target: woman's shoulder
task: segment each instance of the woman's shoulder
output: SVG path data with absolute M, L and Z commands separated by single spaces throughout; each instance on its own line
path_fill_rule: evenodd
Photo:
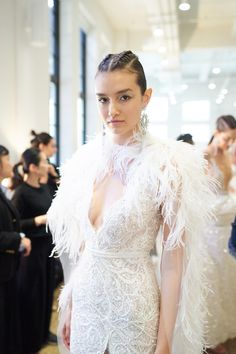
M 64 162 L 59 169 L 61 175 L 65 174 L 68 171 L 74 171 L 82 169 L 80 168 L 85 168 L 90 165 L 92 161 L 96 158 L 96 155 L 98 144 L 97 138 L 92 140 L 82 145 L 75 151 L 73 155 Z
M 176 141 L 171 139 L 161 139 L 150 136 L 147 136 L 145 143 L 145 149 L 146 154 L 156 161 L 159 161 L 160 163 L 165 165 L 170 163 L 175 165 L 179 165 L 190 164 L 199 159 L 202 160 L 204 156 L 204 153 L 194 146 L 180 141 Z

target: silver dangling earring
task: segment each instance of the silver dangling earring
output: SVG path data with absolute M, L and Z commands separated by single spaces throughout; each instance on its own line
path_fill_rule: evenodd
M 102 126 L 102 135 L 105 136 L 106 134 L 106 128 L 104 124 Z
M 147 113 L 143 110 L 141 114 L 140 123 L 140 130 L 143 135 L 146 135 L 147 131 L 148 125 L 149 122 Z

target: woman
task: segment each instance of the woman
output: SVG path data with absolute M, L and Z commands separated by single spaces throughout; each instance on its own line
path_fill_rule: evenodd
M 54 197 L 57 189 L 58 189 L 59 177 L 58 171 L 57 167 L 48 160 L 56 153 L 57 149 L 55 140 L 52 136 L 45 132 L 37 133 L 32 129 L 31 134 L 35 137 L 31 141 L 31 146 L 37 148 L 41 151 L 46 155 L 48 162 L 48 174 L 45 178 L 41 179 L 41 184 L 46 183 L 50 191 L 52 198 Z M 54 278 L 55 276 L 54 283 L 55 290 L 63 281 L 63 273 L 61 263 L 57 256 L 54 260 Z M 54 334 L 50 334 L 51 338 L 57 339 Z
M 203 318 L 201 318 L 204 277 L 199 266 L 205 259 L 201 245 L 200 229 L 207 213 L 206 198 L 211 198 L 204 170 L 204 160 L 198 156 L 191 146 L 188 147 L 179 142 L 163 142 L 152 139 L 146 132 L 147 120 L 145 109 L 151 97 L 151 89 L 146 89 L 146 80 L 143 68 L 136 55 L 129 50 L 118 54 L 109 54 L 99 65 L 95 81 L 99 111 L 104 125 L 104 134 L 81 148 L 64 168 L 60 187 L 48 214 L 49 224 L 56 245 L 55 250 L 61 255 L 65 269 L 66 285 L 61 295 L 60 304 L 62 309 L 61 324 L 59 331 L 63 341 L 61 350 L 72 354 L 93 353 L 103 354 L 106 350 L 111 354 L 131 353 L 144 354 L 197 354 L 201 353 L 203 336 L 202 330 Z M 154 267 L 150 257 L 150 252 L 154 245 L 159 228 L 163 230 L 163 248 L 161 270 L 161 284 L 157 283 Z
M 208 295 L 207 304 L 209 311 L 209 315 L 207 319 L 208 331 L 208 343 L 212 346 L 211 353 L 226 353 L 226 350 L 222 343 L 231 338 L 236 338 L 236 285 L 235 280 L 236 268 L 236 264 L 228 252 L 228 241 L 231 229 L 231 224 L 235 217 L 236 205 L 235 199 L 230 196 L 228 192 L 229 183 L 232 177 L 231 161 L 228 153 L 228 149 L 232 139 L 232 134 L 229 127 L 225 128 L 226 122 L 224 121 L 224 127 L 225 131 L 216 131 L 207 148 L 206 152 L 209 163 L 209 173 L 218 180 L 218 192 L 217 201 L 213 204 L 213 208 L 216 218 L 212 220 L 206 231 L 206 242 L 211 262 L 208 266 L 208 273 L 209 285 L 212 290 Z
M 57 152 L 57 148 L 55 140 L 52 136 L 45 132 L 38 133 L 38 135 L 33 129 L 30 134 L 34 136 L 34 137 L 31 141 L 31 146 L 35 148 L 37 148 L 45 154 L 48 160 L 48 178 L 43 177 L 45 178 L 40 182 L 45 183 L 47 183 L 52 196 L 53 198 L 57 189 L 57 185 L 59 177 L 58 172 L 56 166 L 49 161 L 50 158 Z
M 51 237 L 46 231 L 46 215 L 51 203 L 51 196 L 47 185 L 41 185 L 40 181 L 48 172 L 48 163 L 45 155 L 37 149 L 32 148 L 24 151 L 21 161 L 23 167 L 24 177 L 21 181 L 22 182 L 16 189 L 12 201 L 20 213 L 22 230 L 28 235 L 32 243 L 32 251 L 29 257 L 24 259 L 21 263 L 19 270 L 19 298 L 21 302 L 20 314 L 22 323 L 23 333 L 22 337 L 23 349 L 23 354 L 34 353 L 40 350 L 43 344 L 47 342 L 49 334 L 49 330 L 53 292 L 53 259 L 49 258 L 51 251 Z
M 9 160 L 9 151 L 4 146 L 0 145 L 0 353 L 9 354 L 21 353 L 20 336 L 20 327 L 18 315 L 16 288 L 16 276 L 21 254 L 23 252 L 25 256 L 29 256 L 31 249 L 31 242 L 24 234 L 20 232 L 20 226 L 19 215 L 17 211 L 11 203 L 6 197 L 1 188 L 1 183 L 3 179 L 12 177 L 12 167 Z

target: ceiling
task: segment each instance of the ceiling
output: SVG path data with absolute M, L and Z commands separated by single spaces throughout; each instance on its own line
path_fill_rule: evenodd
M 145 68 L 149 83 L 156 86 L 161 94 L 171 94 L 178 95 L 182 92 L 187 93 L 186 85 L 194 87 L 205 87 L 204 94 L 209 95 L 210 99 L 216 100 L 222 88 L 226 88 L 232 96 L 236 86 L 236 0 L 190 0 L 191 9 L 185 12 L 178 10 L 179 0 L 97 0 L 99 4 L 105 13 L 108 20 L 116 32 L 116 41 L 115 50 L 131 49 L 137 52 Z M 217 66 L 222 70 L 219 74 L 213 74 L 212 69 Z M 215 83 L 215 89 L 209 90 L 208 83 Z M 153 31 L 158 28 L 164 32 L 155 35 Z

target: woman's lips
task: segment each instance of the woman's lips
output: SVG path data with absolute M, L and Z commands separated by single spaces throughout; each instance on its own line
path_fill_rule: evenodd
M 109 124 L 119 124 L 124 122 L 124 120 L 112 120 L 107 123 Z

